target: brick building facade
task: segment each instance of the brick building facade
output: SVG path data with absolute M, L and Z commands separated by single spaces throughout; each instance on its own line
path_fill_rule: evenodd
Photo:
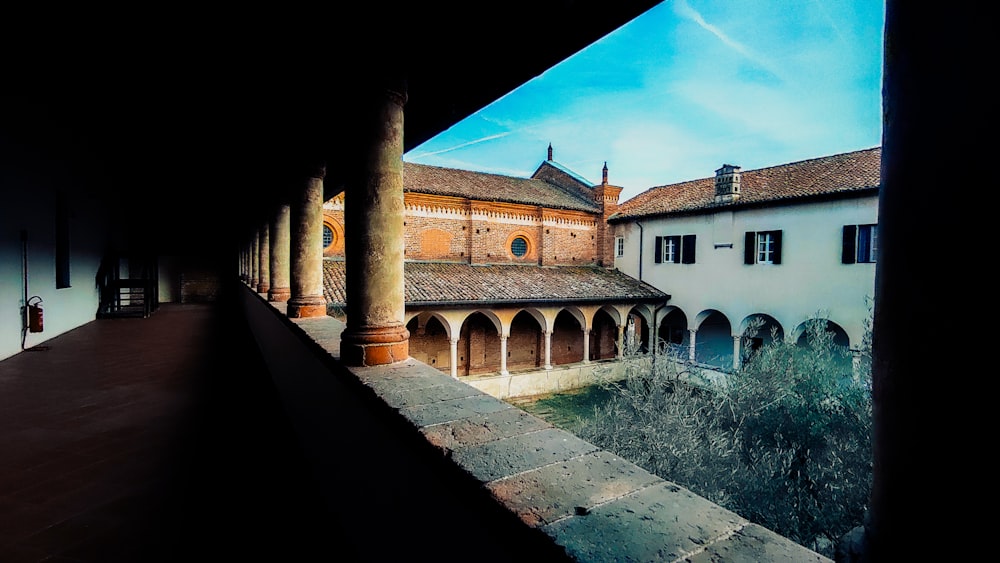
M 406 315 L 412 356 L 456 376 L 545 368 L 565 364 L 615 358 L 622 353 L 628 320 L 631 316 L 643 343 L 649 343 L 648 327 L 669 296 L 614 269 L 614 248 L 607 218 L 617 210 L 621 188 L 608 183 L 608 171 L 605 165 L 601 183 L 594 185 L 552 160 L 551 146 L 547 157 L 530 177 L 522 178 L 409 163 L 403 163 Z M 335 310 L 343 305 L 344 213 L 351 209 L 342 192 L 324 203 L 325 296 Z

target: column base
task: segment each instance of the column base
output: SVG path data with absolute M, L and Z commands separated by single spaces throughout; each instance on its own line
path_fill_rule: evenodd
M 403 361 L 409 359 L 408 346 L 409 331 L 405 327 L 399 326 L 387 327 L 364 327 L 360 329 L 347 328 L 342 335 L 340 352 L 342 362 L 349 366 L 369 366 L 384 365 Z
M 269 290 L 269 285 L 266 283 L 262 283 L 258 285 L 257 290 L 258 293 L 267 293 Z
M 309 318 L 327 316 L 327 311 L 325 299 L 321 298 L 297 298 L 287 300 L 287 316 L 290 318 Z
M 290 298 L 290 288 L 270 288 L 268 292 L 268 300 L 274 302 L 287 302 Z

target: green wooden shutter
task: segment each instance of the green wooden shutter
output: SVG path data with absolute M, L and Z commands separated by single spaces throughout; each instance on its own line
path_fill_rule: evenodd
M 857 228 L 855 225 L 846 225 L 843 227 L 842 244 L 842 264 L 853 264 L 856 260 L 856 249 L 855 245 Z
M 685 264 L 691 264 L 695 263 L 695 249 L 696 235 L 683 235 L 681 243 L 681 262 Z

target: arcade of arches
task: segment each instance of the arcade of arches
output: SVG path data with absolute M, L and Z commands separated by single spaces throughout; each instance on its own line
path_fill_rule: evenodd
M 410 334 L 410 354 L 415 358 L 455 377 L 547 369 L 562 365 L 620 359 L 627 350 L 662 353 L 666 344 L 679 351 L 679 359 L 727 371 L 738 367 L 740 358 L 776 338 L 790 338 L 804 344 L 806 320 L 787 331 L 774 318 L 764 314 L 751 315 L 742 320 L 735 332 L 728 318 L 719 311 L 709 310 L 694 317 L 696 328 L 690 328 L 685 313 L 677 308 L 644 304 L 634 305 L 611 305 L 490 308 L 483 307 L 407 310 L 407 328 Z M 832 321 L 827 321 L 827 330 L 834 334 L 834 343 L 851 349 L 855 362 L 859 360 L 856 342 L 852 344 L 845 330 Z M 752 337 L 746 332 L 755 321 L 761 324 Z M 649 347 L 651 339 L 659 343 L 659 347 Z M 654 336 L 651 326 L 658 326 Z

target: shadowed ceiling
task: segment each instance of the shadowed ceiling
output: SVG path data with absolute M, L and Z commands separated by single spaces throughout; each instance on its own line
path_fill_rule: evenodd
M 38 16 L 8 20 L 23 34 L 6 46 L 0 129 L 10 158 L 46 167 L 58 160 L 86 191 L 113 204 L 133 234 L 162 252 L 188 252 L 197 245 L 213 242 L 229 245 L 240 239 L 297 182 L 297 165 L 319 153 L 327 163 L 327 186 L 337 186 L 344 163 L 354 159 L 363 126 L 357 110 L 373 89 L 404 81 L 408 97 L 404 112 L 405 149 L 410 150 L 641 14 L 658 2 L 555 1 L 484 3 L 462 2 L 409 3 L 402 8 L 381 3 L 364 7 L 344 3 L 302 11 L 205 8 L 106 14 L 61 12 L 58 19 Z

